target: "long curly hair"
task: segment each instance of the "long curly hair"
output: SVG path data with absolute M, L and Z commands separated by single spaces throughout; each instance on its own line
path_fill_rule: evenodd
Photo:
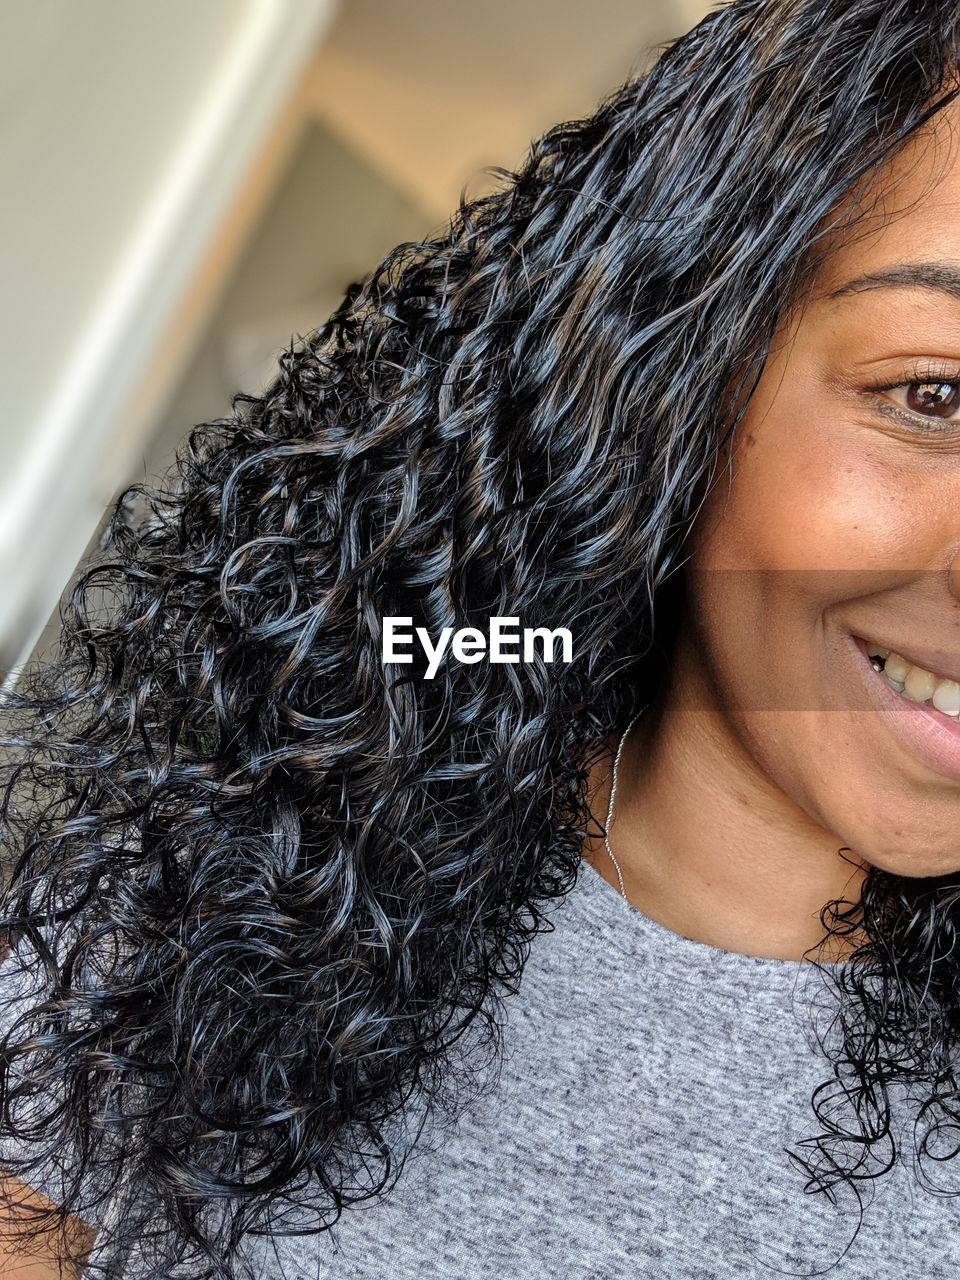
M 5 1167 L 22 1179 L 54 1161 L 64 1172 L 63 1219 L 112 1194 L 108 1237 L 115 1259 L 139 1254 L 144 1276 L 245 1276 L 244 1235 L 284 1232 L 284 1206 L 310 1210 L 320 1234 L 353 1203 L 389 1192 L 430 1116 L 452 1117 L 491 1083 L 500 1060 L 503 1000 L 517 991 L 531 944 L 580 873 L 584 834 L 596 829 L 586 785 L 606 741 L 663 688 L 678 614 L 683 543 L 784 317 L 803 301 L 834 236 L 854 229 L 875 171 L 957 94 L 958 22 L 956 0 L 736 0 L 711 14 L 581 119 L 559 124 L 532 143 L 518 170 L 495 169 L 496 191 L 460 205 L 438 238 L 397 245 L 316 330 L 290 344 L 262 396 L 235 395 L 229 415 L 192 429 L 161 481 L 129 487 L 109 518 L 109 537 L 65 594 L 54 654 L 28 664 L 3 704 L 2 823 L 9 870 L 0 905 L 0 927 L 12 945 L 4 970 L 33 982 L 31 1005 L 0 1044 L 2 1124 L 32 1149 Z M 824 929 L 868 940 L 832 972 L 842 1040 L 811 1103 L 820 1131 L 796 1157 L 818 1191 L 879 1176 L 897 1159 L 887 1091 L 897 1079 L 922 1087 L 920 1152 L 940 1162 L 960 1114 L 953 1058 L 960 1022 L 960 877 L 916 880 L 870 869 L 857 902 L 825 905 Z M 573 632 L 573 662 L 444 663 L 426 680 L 422 655 L 405 665 L 382 661 L 383 618 L 404 615 L 436 637 L 444 627 L 480 626 L 496 614 Z

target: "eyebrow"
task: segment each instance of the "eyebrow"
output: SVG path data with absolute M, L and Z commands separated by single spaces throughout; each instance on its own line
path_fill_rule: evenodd
M 876 288 L 925 288 L 938 291 L 960 301 L 960 266 L 937 262 L 909 262 L 899 264 L 857 277 L 829 293 L 829 299 L 837 298 Z

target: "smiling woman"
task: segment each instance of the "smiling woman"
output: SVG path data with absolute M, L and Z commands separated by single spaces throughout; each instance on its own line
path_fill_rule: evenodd
M 497 192 L 461 207 L 439 239 L 397 246 L 316 332 L 284 354 L 269 390 L 190 434 L 171 481 L 127 525 L 119 501 L 111 547 L 85 572 L 64 613 L 60 652 L 27 672 L 4 710 L 2 817 L 15 860 L 0 919 L 14 946 L 0 970 L 0 1165 L 98 1233 L 83 1276 L 164 1277 L 660 1277 L 682 1280 L 829 1274 L 856 1280 L 945 1280 L 960 1273 L 960 704 L 960 17 L 954 0 L 733 0 L 664 51 L 650 72 L 617 88 L 590 117 L 549 130 Z M 485 662 L 383 663 L 384 618 L 431 638 L 471 631 L 495 617 L 531 619 L 577 637 L 571 661 Z
M 671 928 L 731 949 L 795 958 L 822 937 L 819 907 L 863 884 L 868 865 L 898 876 L 954 877 L 960 865 L 957 829 L 960 773 L 960 702 L 949 702 L 960 674 L 960 274 L 960 108 L 952 102 L 881 170 L 861 196 L 857 235 L 835 233 L 801 304 L 784 315 L 730 451 L 730 484 L 713 486 L 690 533 L 684 612 L 662 715 L 632 739 L 622 840 L 634 901 Z M 901 689 L 875 677 L 866 646 L 891 654 Z M 707 786 L 712 796 L 709 826 L 680 799 Z M 777 892 L 771 895 L 770 858 L 779 845 Z M 854 872 L 838 845 L 859 854 Z M 932 705 L 939 678 L 944 708 Z

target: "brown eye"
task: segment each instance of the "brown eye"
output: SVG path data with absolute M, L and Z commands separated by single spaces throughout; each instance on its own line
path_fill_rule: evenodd
M 951 417 L 960 407 L 960 383 L 950 382 L 916 382 L 908 384 L 906 396 L 906 405 L 912 411 L 921 415 L 945 418 Z

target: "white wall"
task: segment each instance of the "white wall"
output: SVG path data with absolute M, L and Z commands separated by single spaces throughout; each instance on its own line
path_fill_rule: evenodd
M 6 669 L 30 649 L 151 425 L 136 399 L 175 318 L 261 145 L 311 58 L 336 8 L 335 0 L 34 0 L 0 7 L 0 198 L 4 233 L 0 241 L 0 335 L 2 339 L 3 401 L 0 430 L 0 665 Z
M 557 122 L 593 112 L 600 97 L 649 63 L 655 46 L 692 28 L 714 5 L 705 0 L 519 0 L 348 0 L 315 62 L 309 92 L 312 107 L 328 128 L 439 222 L 453 210 L 464 182 L 473 196 L 492 185 L 482 172 L 484 165 L 518 165 L 532 139 Z

